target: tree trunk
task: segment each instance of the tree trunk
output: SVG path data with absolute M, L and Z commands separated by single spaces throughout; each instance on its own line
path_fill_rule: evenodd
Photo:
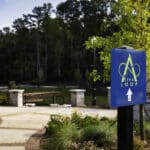
M 37 77 L 38 79 L 38 74 L 41 67 L 40 56 L 40 45 L 39 34 L 37 30 L 36 34 L 36 38 L 37 38 L 36 42 L 36 46 L 37 60 Z
M 44 77 L 45 75 L 45 79 L 47 82 L 47 67 L 48 55 L 48 48 L 46 43 L 45 45 L 45 69 L 44 74 L 45 72 Z

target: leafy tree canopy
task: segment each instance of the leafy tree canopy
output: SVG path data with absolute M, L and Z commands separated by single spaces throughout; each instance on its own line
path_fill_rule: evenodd
M 104 70 L 103 72 L 103 76 L 102 80 L 105 82 L 110 80 L 110 51 L 112 48 L 119 47 L 123 45 L 127 45 L 134 48 L 135 49 L 140 50 L 144 50 L 146 51 L 147 63 L 147 77 L 149 77 L 150 75 L 150 64 L 150 13 L 149 9 L 150 3 L 150 1 L 144 0 L 116 0 L 111 6 L 110 8 L 111 12 L 109 13 L 113 13 L 115 16 L 112 21 L 117 27 L 118 31 L 115 32 L 114 31 L 112 35 L 108 36 L 104 36 L 96 37 L 96 40 L 93 45 L 91 42 L 92 37 L 89 37 L 89 38 L 85 43 L 87 49 L 100 48 L 101 51 L 99 52 L 100 56 L 100 59 L 103 63 Z

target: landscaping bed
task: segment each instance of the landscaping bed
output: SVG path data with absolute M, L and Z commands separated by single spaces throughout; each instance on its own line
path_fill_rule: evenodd
M 51 115 L 50 120 L 47 125 L 46 128 L 46 132 L 44 137 L 41 141 L 41 146 L 42 150 L 84 150 L 82 149 L 92 150 L 96 149 L 99 150 L 103 148 L 104 149 L 115 149 L 116 141 L 116 121 L 115 119 L 111 120 L 112 119 L 103 118 L 99 119 L 96 115 L 96 117 L 87 116 L 83 117 L 83 116 L 75 112 L 76 113 L 73 113 L 71 117 L 66 117 L 59 115 Z
M 42 150 L 117 150 L 117 120 L 115 119 L 109 119 L 105 117 L 101 118 L 97 116 L 93 117 L 89 116 L 84 117 L 76 112 L 74 113 L 73 113 L 71 117 L 67 117 L 59 115 L 51 115 L 50 120 L 47 124 L 46 128 L 46 131 L 40 143 L 41 147 Z M 149 150 L 150 148 L 150 122 L 145 122 L 145 140 L 144 142 L 140 140 L 139 129 L 139 124 L 138 122 L 134 122 L 134 149 L 132 150 Z

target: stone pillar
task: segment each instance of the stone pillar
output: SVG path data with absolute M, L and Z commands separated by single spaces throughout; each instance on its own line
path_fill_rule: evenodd
M 84 99 L 84 93 L 87 91 L 83 89 L 72 89 L 70 90 L 71 96 L 71 105 L 74 106 L 85 106 Z
M 9 101 L 10 105 L 14 106 L 18 106 L 19 107 L 23 106 L 23 94 L 24 90 L 12 89 L 13 90 L 9 90 L 10 102 Z

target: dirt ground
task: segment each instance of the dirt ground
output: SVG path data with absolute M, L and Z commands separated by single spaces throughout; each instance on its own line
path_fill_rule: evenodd
M 30 137 L 25 146 L 25 150 L 41 150 L 40 147 L 40 141 L 43 136 L 45 132 L 44 128 L 43 130 L 40 130 L 35 134 Z

